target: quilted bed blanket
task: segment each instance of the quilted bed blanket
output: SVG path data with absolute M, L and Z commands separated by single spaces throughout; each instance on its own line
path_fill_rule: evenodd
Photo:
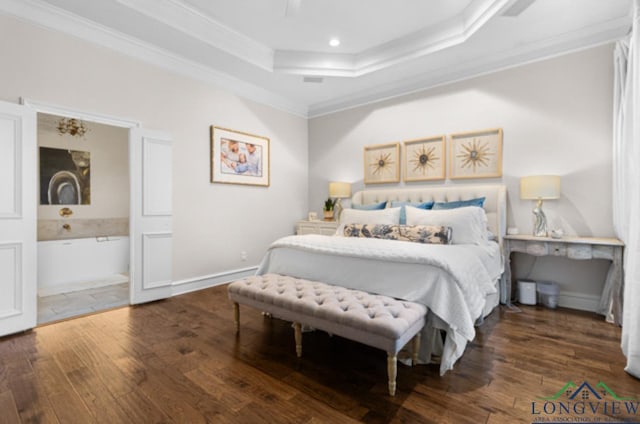
M 496 292 L 496 281 L 502 273 L 502 262 L 497 244 L 491 243 L 483 246 L 471 245 L 434 245 L 391 240 L 314 235 L 284 237 L 271 244 L 258 270 L 257 274 L 276 273 L 323 282 L 420 303 L 426 306 L 433 316 L 423 331 L 423 340 L 435 341 L 438 330 L 443 329 L 447 335 L 443 346 L 436 343 L 424 343 L 420 353 L 420 361 L 429 363 L 433 355 L 440 355 L 440 374 L 452 368 L 464 351 L 467 342 L 475 337 L 474 323 L 482 314 L 487 295 Z

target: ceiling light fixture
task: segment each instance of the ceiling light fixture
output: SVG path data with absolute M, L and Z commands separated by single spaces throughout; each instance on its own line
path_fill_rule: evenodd
M 58 121 L 57 128 L 59 135 L 68 134 L 72 136 L 83 137 L 88 130 L 83 121 L 73 118 L 63 118 Z
M 340 40 L 337 38 L 331 38 L 329 42 L 329 45 L 333 47 L 336 47 L 340 45 Z

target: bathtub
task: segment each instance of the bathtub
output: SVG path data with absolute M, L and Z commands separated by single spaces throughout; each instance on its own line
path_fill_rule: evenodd
M 105 236 L 85 238 L 44 241 L 38 241 L 38 296 L 44 296 L 110 285 L 123 283 L 128 281 L 129 260 L 129 236 Z

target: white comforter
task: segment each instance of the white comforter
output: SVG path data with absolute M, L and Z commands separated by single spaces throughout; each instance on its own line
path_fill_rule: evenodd
M 496 292 L 495 282 L 502 272 L 502 264 L 497 243 L 490 243 L 485 246 L 467 245 L 432 245 L 390 240 L 313 235 L 284 237 L 271 245 L 257 273 L 277 273 L 324 282 L 421 303 L 446 324 L 447 338 L 442 352 L 434 352 L 432 344 L 424 343 L 420 358 L 424 362 L 428 362 L 432 353 L 442 354 L 440 374 L 450 369 L 463 352 L 467 342 L 475 338 L 474 321 L 481 317 L 487 294 Z M 434 328 L 424 328 L 424 340 L 433 340 L 435 332 Z

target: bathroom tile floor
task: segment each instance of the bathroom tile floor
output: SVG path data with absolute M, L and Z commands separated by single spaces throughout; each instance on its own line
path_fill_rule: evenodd
M 126 305 L 129 303 L 129 282 L 108 286 L 42 297 L 38 297 L 38 324 L 42 324 L 82 315 Z

